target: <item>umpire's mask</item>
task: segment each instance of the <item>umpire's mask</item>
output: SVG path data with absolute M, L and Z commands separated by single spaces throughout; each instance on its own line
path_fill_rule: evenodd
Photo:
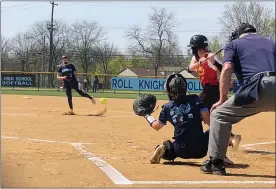
M 167 78 L 165 86 L 166 88 L 166 92 L 170 100 L 177 101 L 184 100 L 186 96 L 187 88 L 187 82 L 185 78 L 180 74 L 172 74 Z

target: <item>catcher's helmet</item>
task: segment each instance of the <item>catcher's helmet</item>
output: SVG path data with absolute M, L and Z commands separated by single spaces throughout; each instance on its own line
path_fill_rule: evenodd
M 256 32 L 256 28 L 250 24 L 248 23 L 242 23 L 242 24 L 238 26 L 235 30 L 235 31 L 232 32 L 230 38 L 229 36 L 229 40 L 230 42 L 234 40 L 239 38 L 240 36 L 241 35 L 245 33 L 250 33 L 250 32 L 254 33 Z
M 187 88 L 187 82 L 185 78 L 180 74 L 173 74 L 169 75 L 166 81 L 165 88 L 167 94 L 170 100 L 172 100 L 176 101 L 182 99 L 186 96 Z

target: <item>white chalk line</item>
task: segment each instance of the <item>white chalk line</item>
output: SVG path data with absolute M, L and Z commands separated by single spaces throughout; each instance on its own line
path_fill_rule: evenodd
M 191 185 L 209 184 L 275 184 L 275 181 L 245 181 L 247 180 L 241 181 L 232 181 L 226 180 L 228 181 L 219 180 L 221 181 L 211 181 L 207 180 L 209 181 L 130 181 L 133 183 L 131 184 L 149 185 L 165 185 L 163 184 L 172 185 L 182 184 Z
M 74 147 L 83 155 L 89 160 L 91 161 L 107 175 L 115 184 L 119 185 L 132 184 L 132 182 L 130 181 L 125 177 L 117 170 L 109 164 L 99 157 L 96 156 L 92 153 L 85 147 L 81 144 L 72 144 L 73 148 Z
M 78 143 L 74 142 L 61 141 L 53 140 L 47 140 L 39 139 L 31 138 L 23 137 L 7 136 L 1 136 L 1 138 L 6 139 L 11 139 L 24 140 L 37 142 L 52 143 L 67 144 L 73 144 L 71 143 L 78 144 L 91 144 L 93 143 L 89 143 L 77 142 Z
M 247 150 L 250 150 L 258 152 L 265 154 L 271 154 L 275 155 L 276 153 L 276 152 L 269 151 L 265 150 L 255 149 L 256 148 L 251 148 L 252 146 L 263 145 L 271 144 L 275 144 L 275 141 L 269 141 L 271 142 L 267 142 L 255 143 L 242 145 L 240 146 Z
M 12 116 L 37 116 L 42 117 L 40 116 L 47 117 L 51 116 L 53 115 L 37 114 L 33 114 L 17 113 L 1 113 L 1 115 Z M 78 114 L 74 116 L 79 116 L 94 117 L 102 117 L 111 118 L 109 117 L 114 118 L 121 118 L 134 117 L 138 117 L 135 115 L 116 115 L 118 116 L 114 115 L 108 116 L 109 115 L 99 116 L 91 116 L 82 114 Z
M 275 144 L 275 141 L 271 141 L 269 142 L 255 143 L 242 145 L 240 146 L 244 147 L 255 146 L 260 145 L 271 144 Z
M 51 108 L 53 107 L 49 108 L 37 108 L 31 107 L 33 108 L 29 107 L 24 108 L 22 107 L 2 107 L 2 109 L 17 109 L 22 110 L 20 109 L 29 110 L 64 110 L 64 108 Z M 116 113 L 114 112 L 121 113 L 132 113 L 133 115 L 133 112 L 129 111 L 121 111 L 109 110 L 107 111 L 112 112 Z M 77 111 L 78 110 L 83 111 L 81 110 L 85 111 L 83 110 L 89 110 L 90 112 L 90 109 L 73 109 Z
M 147 185 L 163 185 L 167 184 L 168 185 L 189 184 L 193 184 L 197 185 L 202 184 L 275 184 L 275 181 L 242 181 L 222 181 L 224 180 L 218 181 L 133 181 L 129 180 L 125 177 L 117 170 L 109 164 L 99 157 L 90 152 L 87 148 L 82 145 L 85 144 L 91 144 L 93 143 L 68 142 L 52 140 L 46 140 L 27 138 L 18 137 L 10 136 L 1 136 L 1 138 L 12 139 L 19 139 L 39 142 L 52 143 L 59 143 L 70 144 L 89 160 L 91 161 L 99 168 L 117 185 L 130 185 L 134 184 Z M 263 143 L 255 143 L 254 145 L 266 144 L 270 144 L 274 142 L 265 142 Z M 254 144 L 248 144 L 251 146 Z M 242 146 L 246 146 L 248 145 L 244 145 Z

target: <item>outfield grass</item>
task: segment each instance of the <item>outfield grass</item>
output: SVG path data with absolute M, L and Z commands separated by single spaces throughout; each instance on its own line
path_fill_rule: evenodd
M 65 92 L 63 91 L 51 90 L 23 90 L 25 89 L 18 90 L 14 90 L 5 88 L 4 90 L 2 87 L 1 93 L 4 94 L 22 95 L 26 95 L 45 96 L 66 96 Z M 104 91 L 106 92 L 88 93 L 91 95 L 95 97 L 96 98 L 112 98 L 131 99 L 136 99 L 139 94 L 138 92 L 130 91 L 126 91 L 122 92 L 120 91 L 116 91 L 114 94 L 114 91 Z M 158 93 L 150 93 L 153 94 L 160 100 L 164 100 L 168 99 L 166 94 Z M 74 91 L 72 93 L 73 97 L 79 97 L 80 95 Z
M 38 91 L 37 89 L 23 88 L 14 89 L 10 88 L 1 88 L 1 94 L 23 95 L 45 96 L 66 96 L 65 92 L 63 91 L 57 91 L 57 89 L 41 89 Z M 104 91 L 100 91 L 96 93 L 93 93 L 89 92 L 90 95 L 95 97 L 96 98 L 111 98 L 130 99 L 135 99 L 139 95 L 139 91 L 115 91 L 115 94 L 113 90 L 106 90 Z M 147 93 L 154 94 L 158 100 L 167 100 L 168 98 L 166 94 L 161 92 L 140 92 L 143 93 Z M 72 93 L 73 97 L 80 97 L 79 93 L 78 95 L 73 89 Z M 233 94 L 231 93 L 230 92 L 229 97 Z M 193 93 L 188 93 L 191 94 Z

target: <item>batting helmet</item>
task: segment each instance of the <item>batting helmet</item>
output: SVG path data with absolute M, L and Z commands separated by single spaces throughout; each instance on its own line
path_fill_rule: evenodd
M 166 81 L 165 88 L 167 94 L 170 100 L 178 101 L 179 100 L 184 99 L 185 95 L 186 97 L 187 87 L 187 82 L 185 78 L 180 74 L 172 74 L 170 75 L 169 75 Z
M 239 38 L 240 36 L 241 35 L 245 33 L 252 33 L 250 32 L 254 33 L 256 32 L 256 28 L 250 24 L 248 23 L 242 23 L 242 24 L 238 26 L 235 30 L 235 31 L 232 32 L 230 38 L 229 36 L 229 40 L 230 42 L 234 40 Z
M 208 40 L 206 36 L 202 35 L 196 35 L 192 36 L 190 40 L 190 44 L 187 46 L 190 47 L 192 49 L 192 53 L 195 55 L 197 55 L 197 50 L 201 48 L 203 49 L 207 47 L 208 47 Z

